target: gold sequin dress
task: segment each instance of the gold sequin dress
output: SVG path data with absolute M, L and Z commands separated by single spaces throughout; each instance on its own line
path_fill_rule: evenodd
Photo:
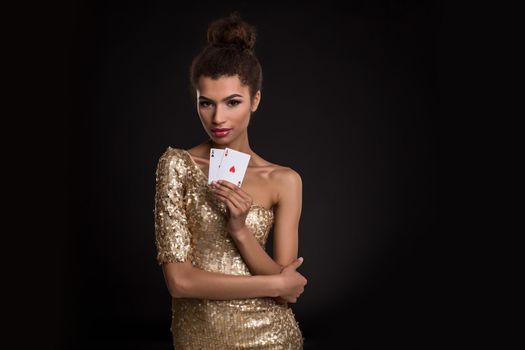
M 226 229 L 227 208 L 225 204 L 214 198 L 207 183 L 207 177 L 185 149 L 168 147 L 159 159 L 156 172 L 155 216 L 155 237 L 158 265 L 168 262 L 180 262 L 190 259 L 193 266 L 203 270 L 234 275 L 252 275 Z M 172 318 L 171 327 L 174 349 L 179 350 L 197 349 L 201 350 L 268 349 L 302 349 L 304 340 L 292 309 L 286 304 L 280 304 L 270 297 L 227 300 L 216 300 L 185 298 L 172 298 L 171 303 Z M 274 222 L 274 212 L 258 204 L 253 204 L 246 218 L 246 223 L 264 249 L 270 229 Z

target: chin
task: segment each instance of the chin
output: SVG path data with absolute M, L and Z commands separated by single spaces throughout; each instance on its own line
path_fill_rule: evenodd
M 212 137 L 212 140 L 215 144 L 220 145 L 229 145 L 230 143 L 231 142 L 223 139 L 213 139 Z
M 230 143 L 232 139 L 232 135 L 230 134 L 225 137 L 216 137 L 212 135 L 209 135 L 210 139 L 216 143 L 219 144 L 228 144 Z

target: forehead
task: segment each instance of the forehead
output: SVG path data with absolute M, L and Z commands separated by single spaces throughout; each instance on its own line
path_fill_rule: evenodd
M 241 84 L 239 77 L 237 75 L 233 76 L 222 76 L 217 79 L 213 79 L 209 77 L 201 76 L 198 81 L 198 86 L 197 91 L 199 96 L 203 95 L 209 98 L 219 100 L 224 97 L 237 93 L 246 96 L 249 94 L 249 87 Z

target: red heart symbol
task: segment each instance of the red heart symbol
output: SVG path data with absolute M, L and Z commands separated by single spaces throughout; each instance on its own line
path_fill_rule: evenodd
M 230 172 L 235 173 L 235 168 L 233 165 L 229 170 Z

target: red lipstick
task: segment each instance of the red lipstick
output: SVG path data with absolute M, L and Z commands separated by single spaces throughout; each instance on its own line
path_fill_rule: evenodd
M 219 137 L 223 137 L 228 135 L 231 129 L 232 128 L 212 128 L 211 130 L 214 136 Z

